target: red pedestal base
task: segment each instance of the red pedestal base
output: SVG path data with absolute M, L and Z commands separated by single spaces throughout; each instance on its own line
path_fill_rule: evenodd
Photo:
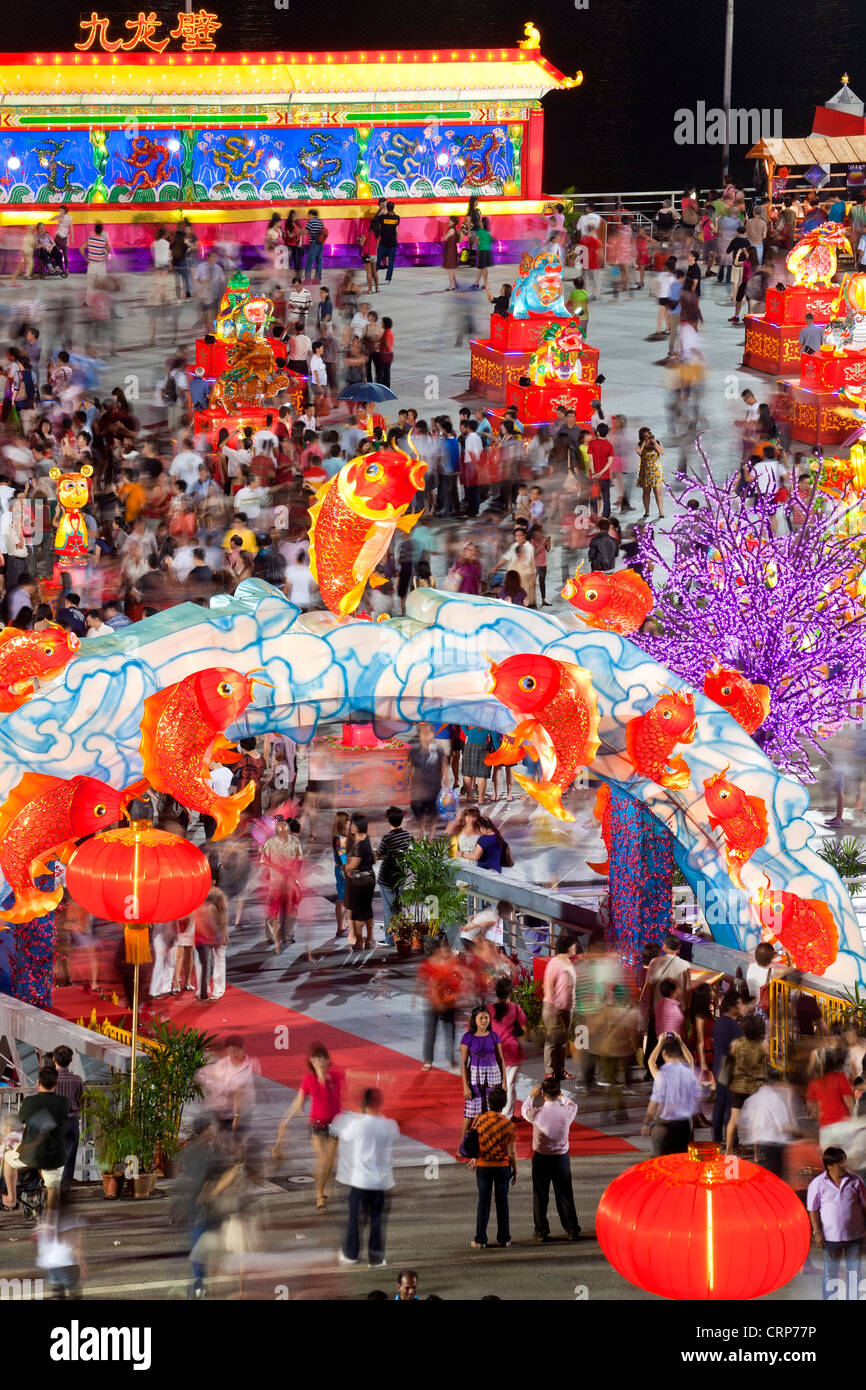
M 799 338 L 803 324 L 783 324 L 770 320 L 767 316 L 747 315 L 745 319 L 746 340 L 742 366 L 777 376 L 798 369 L 801 354 Z
M 812 446 L 821 445 L 839 445 L 849 438 L 856 426 L 850 410 L 834 391 L 821 391 L 803 387 L 798 381 L 790 379 L 779 380 L 781 412 L 792 439 Z
M 470 391 L 487 399 L 504 404 L 506 400 L 506 390 L 509 383 L 516 385 L 519 379 L 526 374 L 532 349 L 505 352 L 493 346 L 488 340 L 470 340 Z
M 800 329 L 804 325 L 806 313 L 811 313 L 817 323 L 827 323 L 837 314 L 840 298 L 838 287 L 808 289 L 800 286 L 787 286 L 782 290 L 767 288 L 765 303 L 765 319 L 779 325 L 797 325 Z
M 208 379 L 218 377 L 227 368 L 227 351 L 229 345 L 218 340 L 211 344 L 206 342 L 202 339 L 196 339 L 196 355 L 195 366 L 204 368 L 204 374 Z M 277 361 L 287 361 L 287 345 L 278 339 L 267 336 L 266 340 L 273 349 Z
M 818 353 L 802 356 L 800 363 L 800 386 L 815 390 L 836 391 L 843 387 L 851 389 L 862 388 L 866 380 L 866 352 L 849 350 L 840 355 L 822 350 Z
M 252 425 L 255 431 L 264 428 L 268 415 L 275 421 L 277 411 L 275 406 L 248 408 L 234 412 L 228 412 L 217 409 L 195 412 L 194 425 L 196 434 L 206 435 L 215 448 L 220 430 L 226 429 L 233 433 L 248 425 Z M 298 400 L 293 392 L 291 398 L 293 406 L 299 410 L 303 402 L 302 392 Z

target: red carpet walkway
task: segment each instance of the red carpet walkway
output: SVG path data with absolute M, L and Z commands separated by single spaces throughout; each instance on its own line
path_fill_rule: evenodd
M 248 1052 L 259 1060 L 264 1076 L 294 1090 L 299 1086 L 306 1068 L 305 1056 L 311 1043 L 321 1042 L 348 1077 L 348 1107 L 359 1108 L 363 1089 L 376 1084 L 385 1092 L 387 1113 L 399 1122 L 401 1133 L 433 1149 L 454 1153 L 460 1132 L 463 1103 L 460 1075 L 435 1068 L 425 1073 L 415 1058 L 368 1041 L 238 987 L 229 986 L 219 1003 L 200 1005 L 190 995 L 156 1005 L 160 1013 L 175 1024 L 188 1024 L 225 1036 L 231 1032 L 243 1036 Z M 54 1011 L 69 1020 L 88 1019 L 95 1003 L 100 1022 L 105 1016 L 119 1020 L 126 1011 L 74 987 L 55 990 Z M 571 1131 L 571 1152 L 574 1156 L 637 1152 L 627 1141 L 575 1123 Z M 530 1156 L 532 1138 L 527 1124 L 517 1124 L 517 1150 L 520 1157 Z

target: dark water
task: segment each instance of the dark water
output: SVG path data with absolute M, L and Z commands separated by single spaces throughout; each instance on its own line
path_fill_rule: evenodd
M 217 39 L 224 50 L 360 50 L 370 47 L 515 45 L 528 18 L 541 30 L 543 54 L 570 76 L 580 67 L 586 76 L 582 88 L 547 96 L 545 188 L 552 192 L 573 185 L 580 189 L 640 190 L 716 181 L 722 152 L 714 146 L 686 147 L 674 143 L 675 112 L 704 100 L 708 107 L 721 106 L 725 0 L 686 4 L 681 0 L 588 0 L 589 8 L 577 10 L 571 0 L 494 0 L 484 4 L 442 0 L 430 6 L 387 0 L 367 5 L 289 0 L 289 10 L 277 10 L 271 0 L 226 5 L 216 0 L 207 6 L 223 20 Z M 781 109 L 784 135 L 801 136 L 809 133 L 814 106 L 838 90 L 842 71 L 850 73 L 852 89 L 866 96 L 866 7 L 851 0 L 736 1 L 732 105 Z M 52 6 L 49 27 L 45 10 L 35 4 L 27 14 L 20 6 L 6 8 L 1 45 L 6 51 L 70 50 L 78 35 L 79 6 Z M 95 5 L 121 24 L 141 6 Z M 173 28 L 176 9 L 154 5 L 156 14 Z M 747 172 L 743 146 L 732 161 L 735 171 Z

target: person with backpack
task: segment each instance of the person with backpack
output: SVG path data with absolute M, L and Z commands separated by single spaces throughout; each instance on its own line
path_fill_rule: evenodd
M 390 916 L 399 906 L 399 894 L 406 877 L 401 865 L 401 857 L 413 842 L 411 834 L 403 827 L 404 814 L 401 808 L 391 805 L 385 815 L 390 828 L 380 841 L 376 851 L 376 859 L 381 861 L 378 878 L 378 886 L 382 901 L 384 933 L 389 946 L 394 944 L 389 932 Z
M 305 279 L 311 279 L 316 283 L 321 281 L 323 245 L 327 238 L 327 230 L 316 209 L 310 208 L 304 230 L 306 241 L 306 249 L 304 273 Z
M 463 974 L 446 937 L 441 935 L 435 939 L 434 949 L 419 967 L 411 1003 L 413 1010 L 416 997 L 423 991 L 426 996 L 423 1045 L 423 1070 L 430 1071 L 434 1061 L 436 1033 L 441 1023 L 445 1033 L 449 1067 L 456 1066 L 455 1045 L 456 1006 L 463 982 Z
M 387 266 L 386 283 L 391 282 L 396 259 L 398 244 L 398 228 L 401 220 L 395 211 L 395 204 L 389 200 L 381 217 L 381 225 L 379 245 L 377 255 L 377 270 Z

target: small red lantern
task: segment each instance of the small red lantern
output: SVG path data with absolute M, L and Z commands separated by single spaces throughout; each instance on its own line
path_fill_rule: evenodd
M 145 963 L 150 960 L 147 924 L 183 918 L 203 903 L 211 887 L 211 873 L 207 859 L 197 847 L 185 839 L 154 828 L 148 820 L 136 820 L 124 827 L 98 834 L 83 842 L 74 852 L 67 867 L 66 885 L 72 899 L 97 917 L 123 923 L 126 928 L 127 961 Z
M 694 1144 L 687 1154 L 669 1155 L 638 1164 L 617 1177 L 603 1193 L 596 1216 L 596 1234 L 605 1256 L 623 1277 L 646 1291 L 679 1300 L 739 1300 L 759 1297 L 786 1285 L 801 1269 L 810 1246 L 810 1221 L 798 1196 L 780 1179 L 759 1165 L 731 1156 L 723 1157 L 717 1144 Z

